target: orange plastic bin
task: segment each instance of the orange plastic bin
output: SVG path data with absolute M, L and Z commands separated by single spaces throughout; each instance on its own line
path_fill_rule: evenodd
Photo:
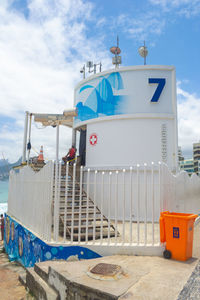
M 178 260 L 185 261 L 192 257 L 193 241 L 193 234 L 194 222 L 198 215 L 192 214 L 170 212 L 166 211 L 161 213 L 160 218 L 160 242 L 166 242 L 166 249 L 163 254 L 165 258 L 170 258 Z

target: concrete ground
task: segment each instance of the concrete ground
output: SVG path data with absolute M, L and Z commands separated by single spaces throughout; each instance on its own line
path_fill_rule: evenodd
M 96 289 L 101 289 L 119 296 L 121 300 L 125 299 L 130 300 L 187 300 L 196 300 L 200 299 L 200 266 L 199 262 L 200 254 L 200 223 L 194 230 L 193 257 L 186 262 L 181 262 L 173 260 L 167 260 L 161 257 L 139 256 L 122 256 L 120 255 L 79 262 L 64 262 L 60 270 L 63 276 L 78 283 L 86 285 Z M 18 274 L 22 271 L 22 267 L 15 263 L 9 263 L 6 254 L 0 253 L 0 299 L 7 300 L 18 300 L 33 299 L 27 293 L 24 287 L 18 282 Z M 127 277 L 121 278 L 113 282 L 99 280 L 92 278 L 87 275 L 87 270 L 101 262 L 120 265 L 125 271 Z M 47 263 L 51 266 L 51 261 Z

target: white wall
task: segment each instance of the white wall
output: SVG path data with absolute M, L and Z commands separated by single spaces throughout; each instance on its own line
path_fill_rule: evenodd
M 177 170 L 177 118 L 176 85 L 175 70 L 173 66 L 134 66 L 132 67 L 120 68 L 117 70 L 111 70 L 94 75 L 80 82 L 75 89 L 75 104 L 78 108 L 78 115 L 75 119 L 74 128 L 78 128 L 84 125 L 87 126 L 86 167 L 112 166 L 129 166 L 136 162 L 139 163 L 157 161 L 162 161 L 166 163 L 172 171 Z M 151 100 L 159 85 L 149 83 L 149 79 L 158 79 L 165 80 L 165 84 L 162 90 L 157 102 L 152 102 Z M 89 141 L 92 134 L 96 135 L 98 140 L 95 146 L 91 145 Z M 166 147 L 162 137 L 163 128 L 162 126 L 166 126 Z
M 87 125 L 86 159 L 86 166 L 89 167 L 111 166 L 115 167 L 124 166 L 130 166 L 136 163 L 143 164 L 144 162 L 151 165 L 151 162 L 159 161 L 163 161 L 162 152 L 162 125 L 165 124 L 167 129 L 166 142 L 167 142 L 166 157 L 166 161 L 165 161 L 171 170 L 176 167 L 176 150 L 174 144 L 176 138 L 175 134 L 174 125 L 175 121 L 170 119 L 146 118 L 133 118 L 114 119 L 114 117 L 110 120 L 104 120 L 103 122 L 91 123 Z M 95 145 L 91 145 L 90 141 L 90 137 L 94 132 L 97 137 L 97 142 Z

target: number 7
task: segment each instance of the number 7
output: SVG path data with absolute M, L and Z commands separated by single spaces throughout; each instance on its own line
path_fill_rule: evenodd
M 151 102 L 158 102 L 159 98 L 164 87 L 166 82 L 166 79 L 164 78 L 149 78 L 149 84 L 158 84 L 158 85 L 153 96 L 151 100 Z

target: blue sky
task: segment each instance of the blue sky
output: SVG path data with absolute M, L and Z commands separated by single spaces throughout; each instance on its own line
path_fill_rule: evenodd
M 24 111 L 39 112 L 62 113 L 64 109 L 73 107 L 73 89 L 75 85 L 81 78 L 79 70 L 87 60 L 102 61 L 103 69 L 112 68 L 111 59 L 109 48 L 116 43 L 116 36 L 119 36 L 123 66 L 143 64 L 143 60 L 138 54 L 138 47 L 142 45 L 145 39 L 149 53 L 147 59 L 147 64 L 175 65 L 176 69 L 177 85 L 179 143 L 185 155 L 189 158 L 192 148 L 192 143 L 200 140 L 200 128 L 199 124 L 200 106 L 200 93 L 199 74 L 200 64 L 199 60 L 200 46 L 200 0 L 133 0 L 113 1 L 97 0 L 93 1 L 73 0 L 1 0 L 0 5 L 0 97 L 1 101 L 0 122 L 0 152 L 11 161 L 16 161 L 22 152 L 24 117 Z M 55 130 L 48 128 L 40 130 L 33 125 L 32 143 L 35 149 L 39 149 L 41 144 L 46 145 L 45 151 L 48 157 L 53 159 L 55 152 Z M 61 134 L 61 157 L 71 144 L 71 130 L 62 127 Z

